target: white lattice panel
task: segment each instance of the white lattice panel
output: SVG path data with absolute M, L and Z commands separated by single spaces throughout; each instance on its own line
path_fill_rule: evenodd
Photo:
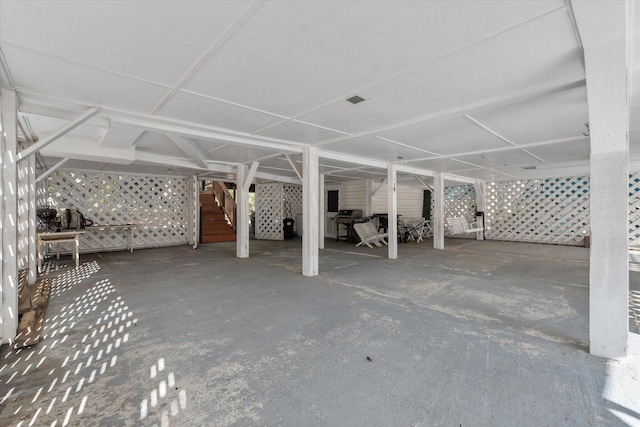
M 464 217 L 469 224 L 475 224 L 475 213 L 476 209 L 475 192 L 473 185 L 461 185 L 459 186 L 447 186 L 444 190 L 444 217 Z M 434 212 L 433 204 L 430 211 Z
M 630 207 L 629 212 L 629 246 L 636 248 L 640 247 L 640 173 L 634 173 L 629 175 L 629 205 Z
M 123 175 L 64 171 L 59 171 L 48 177 L 48 189 L 51 201 L 57 208 L 72 207 L 77 209 L 96 224 L 121 224 L 134 223 L 139 225 L 134 234 L 134 248 L 168 246 L 187 243 L 189 230 L 189 178 L 154 176 Z M 126 235 L 115 231 L 97 232 L 93 230 L 82 235 L 81 250 L 106 250 L 123 249 L 127 247 Z
M 295 219 L 297 215 L 302 214 L 302 187 L 298 185 L 283 185 L 283 197 L 284 209 L 283 213 L 287 218 L 291 218 Z
M 256 184 L 256 207 L 255 211 L 256 225 L 256 239 L 275 240 L 283 240 L 283 223 L 284 215 L 283 192 L 283 185 L 279 183 L 265 183 L 263 184 Z
M 555 178 L 487 183 L 486 238 L 494 240 L 507 240 L 576 245 L 582 245 L 584 238 L 589 232 L 589 180 L 585 177 L 570 177 L 566 178 Z

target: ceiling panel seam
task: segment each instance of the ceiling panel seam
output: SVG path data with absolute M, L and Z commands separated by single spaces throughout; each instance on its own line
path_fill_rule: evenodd
M 435 57 L 420 61 L 414 65 L 403 70 L 394 73 L 384 78 L 344 94 L 341 96 L 294 115 L 290 118 L 294 119 L 306 115 L 319 109 L 345 99 L 357 93 L 361 93 L 381 85 L 410 72 L 419 67 L 428 65 L 434 63 L 458 53 L 468 48 L 491 40 L 501 35 L 530 23 L 545 16 L 553 14 L 561 10 L 565 9 L 565 6 L 560 6 L 541 14 L 499 31 L 491 35 L 478 40 L 473 41 L 453 49 Z
M 265 3 L 253 1 L 217 40 L 213 44 L 189 69 L 166 96 L 154 107 L 150 113 L 152 115 L 157 113 L 184 85 L 188 83 L 201 68 L 212 58 L 217 54 L 220 50 L 246 23 Z
M 352 135 L 352 137 L 358 137 L 370 135 L 402 127 L 432 120 L 445 118 L 454 116 L 468 112 L 508 105 L 536 96 L 577 87 L 584 86 L 586 82 L 584 74 L 580 76 L 568 79 L 558 80 L 548 83 L 531 86 L 524 89 L 509 92 L 475 101 L 459 106 L 449 108 L 433 113 L 426 114 L 421 116 L 390 125 L 367 131 L 357 133 Z M 340 137 L 325 141 L 316 145 L 321 146 L 350 139 L 347 137 Z

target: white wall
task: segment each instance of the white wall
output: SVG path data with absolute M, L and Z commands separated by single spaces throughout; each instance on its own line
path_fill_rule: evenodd
M 399 185 L 397 198 L 398 204 L 398 214 L 407 217 L 422 217 L 423 189 Z M 365 212 L 366 202 L 366 194 L 365 187 L 366 183 L 363 179 L 358 181 L 351 181 L 342 183 L 340 191 L 340 209 L 361 209 Z M 383 184 L 376 194 L 373 200 L 373 213 L 387 213 L 387 186 Z M 378 188 L 381 182 L 376 182 L 373 189 Z

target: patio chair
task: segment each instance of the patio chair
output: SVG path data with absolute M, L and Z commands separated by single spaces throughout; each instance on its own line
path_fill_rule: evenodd
M 419 243 L 425 238 L 431 237 L 432 232 L 432 228 L 431 221 L 423 218 L 418 218 L 414 219 L 411 219 L 407 222 L 404 223 L 407 228 L 407 240 L 411 240 Z
M 387 241 L 385 240 L 388 236 L 388 233 L 384 233 L 380 234 L 376 229 L 372 222 L 368 222 L 364 223 L 357 223 L 352 226 L 360 238 L 361 241 L 355 247 L 365 244 L 369 247 L 373 248 L 372 244 L 381 248 L 382 244 L 388 245 Z

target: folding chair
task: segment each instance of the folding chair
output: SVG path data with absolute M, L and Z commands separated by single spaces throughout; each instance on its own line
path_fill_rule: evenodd
M 373 248 L 372 244 L 381 248 L 382 244 L 388 245 L 387 241 L 385 240 L 388 236 L 388 233 L 379 234 L 375 227 L 370 221 L 366 223 L 357 223 L 352 226 L 360 238 L 362 240 L 355 247 L 365 244 L 369 247 Z

